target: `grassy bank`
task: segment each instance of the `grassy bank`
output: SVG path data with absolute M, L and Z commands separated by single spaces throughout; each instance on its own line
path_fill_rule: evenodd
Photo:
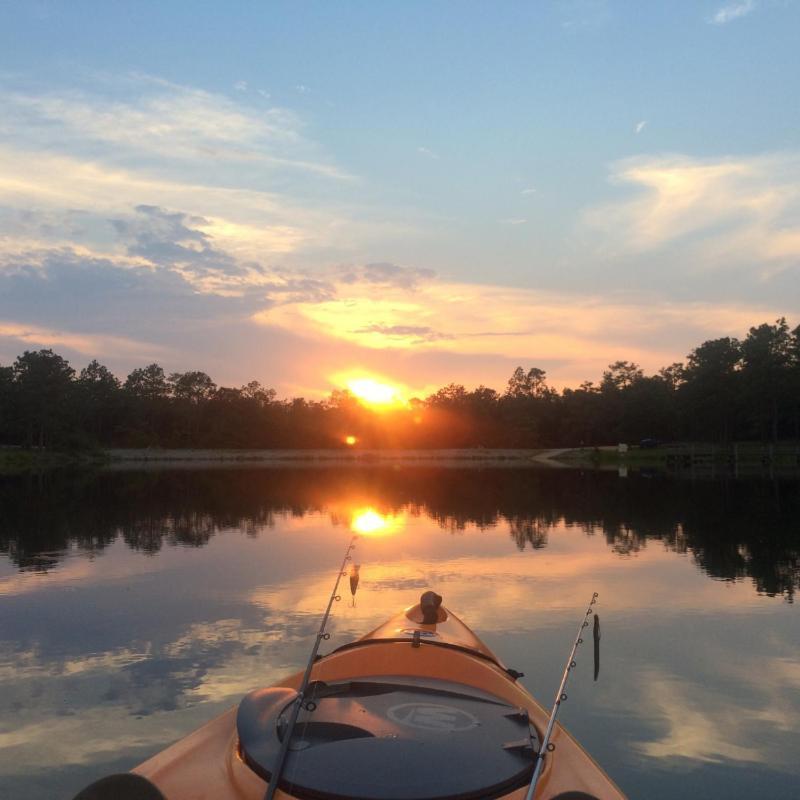
M 304 449 L 263 450 L 255 449 L 198 449 L 123 448 L 97 451 L 54 452 L 0 447 L 0 475 L 36 472 L 67 467 L 110 466 L 121 469 L 230 467 L 249 465 L 280 466 L 315 466 L 343 464 L 368 466 L 374 464 L 406 466 L 434 465 L 439 466 L 511 467 L 535 466 L 535 457 L 545 451 L 528 449 L 500 449 L 478 448 L 414 450 Z
M 19 449 L 15 448 L 0 448 L 0 475 L 9 475 L 43 471 L 74 466 L 86 466 L 101 465 L 108 462 L 108 458 L 101 451 L 75 452 L 57 452 Z
M 585 467 L 613 465 L 662 466 L 666 464 L 666 454 L 665 450 L 654 449 L 629 448 L 627 453 L 619 453 L 616 447 L 604 447 L 602 448 L 582 448 L 567 450 L 556 457 L 558 461 L 572 465 Z
M 609 466 L 660 467 L 679 470 L 688 468 L 717 467 L 749 471 L 773 468 L 786 469 L 800 469 L 800 443 L 784 442 L 776 444 L 747 442 L 727 444 L 689 443 L 672 444 L 649 448 L 629 447 L 626 452 L 620 452 L 617 447 L 589 448 L 572 449 L 559 454 L 557 460 L 574 466 L 595 467 Z
M 486 466 L 503 465 L 507 466 L 531 464 L 541 450 L 476 448 L 415 450 L 409 449 L 279 449 L 267 450 L 251 449 L 151 449 L 114 449 L 106 451 L 107 456 L 114 465 L 209 465 L 246 463 L 279 464 L 406 464 L 469 465 Z

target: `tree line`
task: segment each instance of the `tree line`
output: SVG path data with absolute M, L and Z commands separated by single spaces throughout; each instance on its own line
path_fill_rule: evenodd
M 413 398 L 406 407 L 377 412 L 364 406 L 348 390 L 335 390 L 326 400 L 278 399 L 274 390 L 253 381 L 237 388 L 219 386 L 201 370 L 168 374 L 157 363 L 133 370 L 123 382 L 95 359 L 78 373 L 66 359 L 49 349 L 23 352 L 10 366 L 0 366 L 0 445 L 61 449 L 104 447 L 344 448 L 347 437 L 355 437 L 358 446 L 412 448 L 594 446 L 651 439 L 662 441 L 692 440 L 714 442 L 800 440 L 800 325 L 792 329 L 783 318 L 751 328 L 744 339 L 724 337 L 704 342 L 689 353 L 685 361 L 672 364 L 649 376 L 633 361 L 611 363 L 598 383 L 589 382 L 559 392 L 548 385 L 545 370 L 516 368 L 502 393 L 483 385 L 471 390 L 452 383 L 425 398 Z

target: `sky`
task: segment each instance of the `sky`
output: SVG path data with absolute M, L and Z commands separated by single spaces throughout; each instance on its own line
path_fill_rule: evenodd
M 749 326 L 783 317 L 800 324 L 800 60 L 797 56 L 800 4 L 794 0 L 643 2 L 612 0 L 517 2 L 112 2 L 0 0 L 0 364 L 8 364 L 25 349 L 54 348 L 79 369 L 95 357 L 120 376 L 156 360 L 169 371 L 204 370 L 221 386 L 258 380 L 283 396 L 321 397 L 361 375 L 390 381 L 419 396 L 450 382 L 502 388 L 516 366 L 540 367 L 556 388 L 599 379 L 606 364 L 628 358 L 653 373 L 711 337 L 745 335 Z

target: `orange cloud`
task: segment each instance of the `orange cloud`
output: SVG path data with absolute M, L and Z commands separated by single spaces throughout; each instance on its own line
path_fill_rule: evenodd
M 363 283 L 337 283 L 335 296 L 324 301 L 288 303 L 257 313 L 252 319 L 261 325 L 273 325 L 318 341 L 331 339 L 369 350 L 454 354 L 469 356 L 499 356 L 524 363 L 563 362 L 547 373 L 556 384 L 573 385 L 598 375 L 607 364 L 620 358 L 634 360 L 653 371 L 685 356 L 686 350 L 674 347 L 675 332 L 693 329 L 695 338 L 686 347 L 698 345 L 704 338 L 740 334 L 757 320 L 780 316 L 779 309 L 755 309 L 744 304 L 648 302 L 627 298 L 605 299 L 596 296 L 550 292 L 533 289 L 428 280 L 409 290 L 402 287 L 383 286 L 380 298 L 375 298 L 371 285 Z
M 116 352 L 127 356 L 144 359 L 151 359 L 162 355 L 168 351 L 162 346 L 106 334 L 89 334 L 75 333 L 50 329 L 34 325 L 24 325 L 17 323 L 0 321 L 0 337 L 8 337 L 30 346 L 50 348 L 66 347 L 88 356 L 98 356 L 110 352 Z

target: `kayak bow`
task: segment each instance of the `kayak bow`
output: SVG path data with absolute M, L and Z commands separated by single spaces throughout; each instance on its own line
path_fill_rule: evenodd
M 534 797 L 538 800 L 626 800 L 621 791 L 560 724 L 554 722 L 549 740 L 555 751 L 544 760 L 537 757 L 550 715 L 518 682 L 519 673 L 508 669 L 487 646 L 430 591 L 415 604 L 362 638 L 344 645 L 313 662 L 295 728 L 288 726 L 305 675 L 298 673 L 271 687 L 253 691 L 237 706 L 134 769 L 133 774 L 148 781 L 155 794 L 130 794 L 137 800 L 162 796 L 168 800 L 262 800 L 269 786 L 279 753 L 285 749 L 285 760 L 275 791 L 280 800 L 469 800 L 496 798 L 524 800 L 537 763 L 542 765 Z M 112 790 L 111 794 L 80 794 L 80 800 L 100 800 L 124 797 Z

